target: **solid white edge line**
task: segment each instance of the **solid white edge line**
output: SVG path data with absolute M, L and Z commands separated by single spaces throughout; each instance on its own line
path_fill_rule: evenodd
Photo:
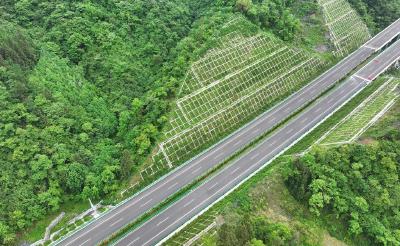
M 286 148 L 276 155 L 270 160 L 268 161 L 262 166 L 243 180 L 230 190 L 211 204 L 183 224 L 173 232 L 156 244 L 156 246 L 158 246 L 165 242 L 174 235 L 181 230 L 190 223 L 192 222 L 204 213 L 214 205 L 223 199 L 245 182 L 263 169 L 283 153 L 293 146 L 295 144 L 298 142 L 305 136 L 312 131 L 321 124 L 328 118 L 331 116 L 344 105 L 353 98 L 361 92 L 365 87 L 366 86 L 364 86 L 354 94 L 347 100 L 345 101 L 333 111 L 325 117 L 318 123 L 308 131 L 293 142 Z
M 312 144 L 309 147 L 305 152 L 307 152 L 314 146 L 318 144 L 321 145 L 330 145 L 338 143 L 340 144 L 343 143 L 347 143 L 350 141 L 344 141 L 333 143 L 320 143 L 325 140 L 328 135 L 329 135 L 336 129 L 351 117 L 356 113 L 360 111 L 364 107 L 366 103 L 370 101 L 381 91 L 393 80 L 393 77 L 389 77 L 386 82 L 385 82 L 377 89 L 370 95 L 366 98 L 355 108 L 344 117 L 327 131 L 318 139 Z
M 379 35 L 381 35 L 393 26 L 398 22 L 400 22 L 400 18 L 399 18 L 384 29 L 373 37 L 378 39 L 380 38 Z M 375 49 L 375 51 L 379 50 L 381 49 L 397 36 L 399 35 L 399 31 L 398 33 L 392 36 L 387 40 L 389 41 L 384 42 L 381 46 Z M 363 46 L 369 45 L 367 44 L 371 42 L 372 42 L 373 38 L 372 38 L 366 42 Z

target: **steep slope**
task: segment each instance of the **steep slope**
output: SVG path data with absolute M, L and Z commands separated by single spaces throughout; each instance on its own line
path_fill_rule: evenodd
M 321 71 L 325 63 L 319 58 L 301 50 L 289 47 L 275 38 L 261 34 L 245 37 L 236 31 L 230 32 L 226 30 L 238 30 L 242 26 L 240 17 L 234 17 L 221 28 L 223 36 L 217 39 L 222 45 L 209 51 L 200 59 L 192 64 L 182 84 L 170 122 L 165 135 L 166 140 L 160 143 L 159 151 L 155 157 L 156 162 L 160 162 L 165 166 L 174 166 L 192 157 L 200 151 L 221 139 L 276 103 L 289 95 L 307 83 Z
M 331 40 L 334 46 L 335 50 L 335 55 L 340 56 L 344 56 L 346 55 L 367 41 L 370 37 L 369 31 L 367 27 L 358 14 L 346 0 L 319 0 L 318 2 L 321 6 L 325 21 L 329 31 Z
M 36 233 L 28 234 L 28 240 L 36 240 L 43 231 L 43 222 L 39 227 L 35 222 L 46 218 L 50 212 L 54 216 L 65 205 L 86 203 L 86 199 L 114 201 L 121 187 L 132 174 L 138 174 L 138 170 L 147 159 L 167 120 L 170 105 L 189 66 L 211 48 L 218 46 L 212 37 L 232 14 L 242 12 L 257 31 L 270 32 L 285 40 L 293 40 L 301 26 L 290 8 L 292 2 L 283 0 L 250 2 L 242 1 L 121 1 L 117 2 L 103 1 L 68 2 L 59 0 L 47 2 L 33 0 L 11 1 L 2 1 L 0 12 L 1 24 L 0 57 L 1 109 L 0 130 L 1 153 L 0 160 L 0 187 L 0 242 L 9 244 L 23 237 L 15 233 L 30 228 L 37 229 Z

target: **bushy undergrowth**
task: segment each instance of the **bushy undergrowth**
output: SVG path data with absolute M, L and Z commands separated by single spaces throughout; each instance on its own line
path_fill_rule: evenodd
M 58 211 L 64 202 L 89 198 L 96 200 L 114 195 L 121 184 L 141 166 L 154 146 L 166 121 L 170 103 L 189 65 L 208 49 L 214 47 L 212 37 L 232 15 L 244 13 L 249 21 L 265 31 L 272 32 L 285 40 L 290 40 L 299 29 L 298 20 L 291 14 L 290 1 L 278 0 L 253 2 L 250 12 L 242 10 L 240 1 L 177 1 L 72 1 L 7 1 L 1 3 L 0 14 L 0 170 L 0 242 L 7 245 L 15 242 L 17 232 L 32 226 L 34 222 L 44 218 L 48 213 Z
M 400 223 L 400 185 L 399 181 L 400 169 L 400 142 L 397 130 L 387 132 L 372 143 L 366 145 L 358 144 L 352 144 L 330 149 L 318 148 L 298 159 L 293 160 L 291 171 L 286 181 L 287 185 L 291 191 L 292 195 L 300 201 L 308 203 L 311 212 L 318 216 L 322 213 L 330 213 L 343 220 L 348 230 L 349 235 L 355 236 L 362 235 L 369 237 L 372 242 L 384 245 L 396 245 L 400 243 L 400 233 L 399 229 Z

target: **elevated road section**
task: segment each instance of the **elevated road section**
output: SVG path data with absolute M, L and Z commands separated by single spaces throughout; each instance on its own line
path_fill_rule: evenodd
M 262 134 L 272 129 L 308 103 L 316 98 L 337 82 L 345 77 L 378 50 L 380 46 L 382 47 L 391 42 L 394 38 L 400 34 L 400 21 L 398 20 L 369 41 L 364 45 L 306 86 L 275 107 L 260 116 L 214 146 L 173 171 L 141 192 L 119 204 L 114 208 L 77 232 L 70 234 L 54 243 L 58 245 L 75 245 L 83 246 L 94 245 L 105 239 L 122 228 L 127 224 L 137 219 L 147 211 L 195 180 L 203 175 L 210 169 L 214 167 L 253 141 Z
M 399 36 L 399 31 L 400 19 L 398 19 L 378 34 L 373 38 L 367 42 L 364 46 L 367 47 L 377 50 L 379 50 L 389 43 L 394 39 Z

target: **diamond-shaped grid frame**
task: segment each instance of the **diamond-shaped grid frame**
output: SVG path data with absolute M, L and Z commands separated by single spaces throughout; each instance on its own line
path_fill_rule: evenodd
M 325 145 L 336 145 L 354 142 L 359 136 L 388 110 L 399 96 L 399 94 L 396 90 L 398 87 L 400 81 L 391 77 L 371 95 L 366 99 L 341 121 L 325 134 L 316 142 L 316 144 Z
M 371 37 L 367 27 L 358 14 L 351 6 L 346 0 L 318 0 L 318 3 L 321 5 L 326 24 L 329 30 L 332 42 L 335 48 L 334 54 L 337 56 L 343 56 L 349 53 L 355 49 L 365 42 Z

